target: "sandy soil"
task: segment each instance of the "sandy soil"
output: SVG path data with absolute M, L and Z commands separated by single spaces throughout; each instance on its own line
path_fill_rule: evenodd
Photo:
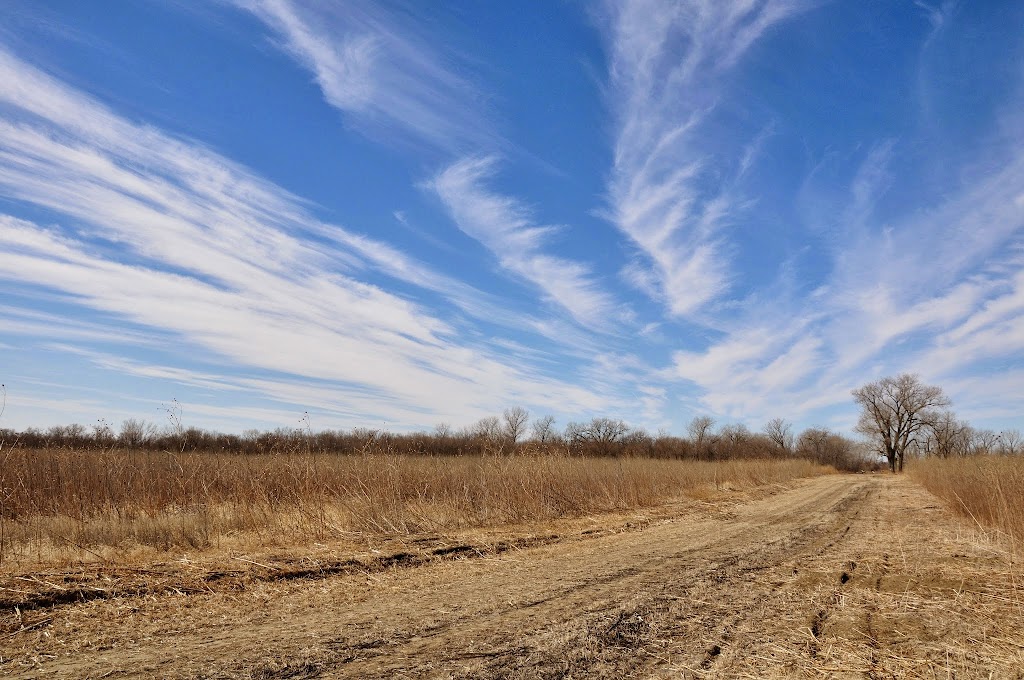
M 605 518 L 603 527 L 571 530 L 471 545 L 427 541 L 420 551 L 383 554 L 301 574 L 283 563 L 253 565 L 251 572 L 177 583 L 162 572 L 152 578 L 163 585 L 69 602 L 24 594 L 17 610 L 9 603 L 7 632 L 0 632 L 0 676 L 31 678 L 202 677 L 206 678 L 409 677 L 505 678 L 688 677 L 1024 678 L 1024 575 L 1011 562 L 1005 545 L 953 517 L 935 498 L 906 479 L 883 475 L 833 475 L 802 481 L 774 493 L 665 507 L 624 524 L 623 517 Z M 33 579 L 67 590 L 51 576 L 23 575 L 17 581 L 31 594 Z M 80 593 L 113 591 L 94 584 L 80 586 Z

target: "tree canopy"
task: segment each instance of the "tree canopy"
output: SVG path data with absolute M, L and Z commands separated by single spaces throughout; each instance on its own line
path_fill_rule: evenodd
M 940 387 L 925 385 L 916 374 L 902 374 L 894 377 L 887 377 L 863 386 L 851 392 L 862 410 L 857 427 L 858 431 L 875 441 L 879 452 L 885 456 L 892 472 L 902 472 L 906 450 L 918 442 L 918 434 L 936 420 L 941 409 L 949 405 L 949 400 Z

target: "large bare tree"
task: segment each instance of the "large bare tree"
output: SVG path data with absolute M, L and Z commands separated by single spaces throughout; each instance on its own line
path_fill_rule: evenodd
M 902 374 L 895 377 L 887 377 L 868 384 L 851 392 L 862 410 L 856 430 L 875 440 L 879 451 L 887 458 L 891 472 L 902 472 L 905 454 L 909 447 L 917 443 L 919 434 L 935 419 L 939 410 L 949 405 L 949 400 L 940 387 L 923 384 L 918 376 L 913 374 Z
M 704 415 L 702 416 L 695 416 L 690 422 L 687 427 L 688 432 L 694 443 L 698 446 L 702 446 L 710 436 L 716 421 L 710 416 Z

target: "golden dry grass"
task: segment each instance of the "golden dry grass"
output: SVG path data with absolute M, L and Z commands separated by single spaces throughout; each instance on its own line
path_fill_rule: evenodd
M 824 473 L 830 469 L 802 460 L 775 460 L 708 462 L 641 459 L 592 459 L 561 457 L 430 457 L 381 454 L 345 456 L 307 454 L 253 455 L 194 453 L 161 453 L 119 450 L 16 449 L 5 452 L 0 470 L 0 565 L 68 559 L 94 559 L 141 550 L 190 550 L 247 545 L 283 545 L 322 540 L 357 532 L 386 535 L 457 530 L 647 507 L 710 487 L 750 487 Z
M 927 492 L 904 475 L 853 475 L 823 478 L 777 488 L 713 495 L 713 502 L 669 504 L 635 514 L 670 513 L 670 521 L 654 521 L 641 530 L 615 530 L 595 536 L 572 529 L 551 541 L 479 557 L 412 561 L 377 569 L 364 560 L 350 570 L 289 579 L 281 573 L 288 565 L 273 554 L 245 556 L 255 561 L 215 565 L 206 582 L 191 576 L 196 563 L 173 559 L 138 570 L 90 567 L 21 573 L 0 584 L 29 592 L 29 604 L 0 615 L 0 635 L 8 634 L 0 676 L 70 678 L 120 674 L 168 677 L 274 678 L 323 675 L 364 678 L 410 676 L 497 678 L 517 677 L 918 678 L 1018 678 L 1024 663 L 1021 581 L 994 536 L 967 531 Z M 38 594 L 61 596 L 56 606 L 31 598 Z M 544 524 L 602 521 L 614 514 Z M 507 527 L 468 532 L 505 534 Z
M 1017 456 L 974 456 L 970 457 L 943 459 L 933 458 L 914 461 L 908 468 L 911 477 L 927 489 L 944 500 L 957 512 L 981 526 L 994 528 L 1008 536 L 1015 551 L 1019 550 L 1024 540 L 1024 472 L 1024 458 Z

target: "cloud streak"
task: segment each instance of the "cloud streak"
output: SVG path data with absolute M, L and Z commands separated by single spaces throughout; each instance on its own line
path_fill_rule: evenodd
M 344 142 L 345 158 L 331 158 L 314 184 L 324 205 L 315 205 L 202 142 L 138 122 L 0 48 L 0 280 L 7 294 L 0 309 L 4 354 L 88 372 L 113 393 L 180 388 L 211 412 L 257 418 L 314 408 L 332 426 L 385 422 L 423 428 L 443 419 L 462 424 L 515 403 L 570 418 L 607 414 L 678 431 L 696 410 L 757 426 L 770 416 L 845 428 L 851 421 L 850 389 L 878 376 L 910 370 L 949 389 L 971 415 L 1024 412 L 1011 378 L 1024 372 L 1024 124 L 1021 74 L 988 66 L 994 55 L 1022 47 L 1009 30 L 975 56 L 960 38 L 992 27 L 992 18 L 964 5 L 909 4 L 890 10 L 899 21 L 879 23 L 861 6 L 777 0 L 622 0 L 594 9 L 597 37 L 559 23 L 569 41 L 550 53 L 458 35 L 459 20 L 485 31 L 473 8 L 428 17 L 410 4 L 297 0 L 231 0 L 223 11 L 186 16 L 177 29 L 223 36 L 227 17 L 232 40 L 209 48 L 249 66 L 307 82 L 302 101 L 383 145 Z M 231 89 L 231 111 L 207 90 L 188 127 L 229 148 L 277 133 L 278 115 L 250 115 L 245 92 Z M 565 129 L 556 148 L 569 174 L 538 181 L 505 160 Z M 122 102 L 137 84 L 88 59 L 65 70 Z M 141 96 L 130 107 L 141 116 L 189 91 L 191 73 L 160 71 L 145 50 L 127 54 L 165 80 L 173 99 Z M 508 140 L 496 139 L 476 74 L 490 74 L 496 98 L 517 116 Z M 293 171 L 286 136 L 267 153 L 246 153 L 251 163 L 286 161 L 272 171 L 291 187 L 319 172 Z M 868 25 L 898 63 L 877 82 L 863 76 L 882 52 L 851 26 Z M 87 46 L 25 48 L 44 63 L 65 64 Z M 605 66 L 595 80 L 572 83 L 604 44 Z M 930 66 L 937 72 L 902 109 L 896 101 Z M 565 68 L 566 47 L 582 53 L 583 68 Z M 957 79 L 938 76 L 949 63 L 965 65 Z M 316 142 L 295 125 L 296 149 Z M 973 96 L 970 116 L 949 104 Z M 495 51 L 456 55 L 451 44 Z M 536 70 L 547 59 L 563 60 L 549 73 Z M 276 91 L 251 101 L 273 107 Z M 270 39 L 274 51 L 249 49 Z
M 239 367 L 275 371 L 292 379 L 327 380 L 337 403 L 373 405 L 382 416 L 419 414 L 421 425 L 439 416 L 465 418 L 517 402 L 549 409 L 598 409 L 610 402 L 585 389 L 512 364 L 477 343 L 462 341 L 458 329 L 418 303 L 359 279 L 368 272 L 378 272 L 421 289 L 459 292 L 467 287 L 422 267 L 388 245 L 312 219 L 301 201 L 204 148 L 125 121 L 101 105 L 0 50 L 0 103 L 15 113 L 0 122 L 0 191 L 58 216 L 52 226 L 10 216 L 0 216 L 0 278 L 47 291 L 80 306 L 179 338 L 184 347 L 194 347 Z M 116 330 L 107 339 L 117 343 Z
M 851 182 L 842 224 L 835 228 L 834 263 L 824 285 L 808 293 L 754 297 L 738 317 L 726 323 L 726 334 L 703 350 L 675 352 L 673 374 L 702 388 L 702 403 L 716 412 L 754 419 L 770 417 L 779 403 L 787 404 L 789 418 L 849 403 L 849 390 L 877 376 L 904 371 L 920 372 L 926 379 L 960 388 L 970 403 L 979 404 L 978 379 L 968 377 L 994 363 L 1012 368 L 1024 350 L 1024 277 L 1020 272 L 1024 231 L 1024 155 L 1015 149 L 1004 155 L 1000 167 L 964 174 L 963 186 L 926 211 L 913 209 L 897 217 L 880 221 L 875 207 L 880 193 L 888 190 L 877 149 L 892 153 L 890 144 L 874 149 Z M 990 414 L 1024 407 L 1024 398 L 1011 390 L 1003 394 L 1000 409 L 986 411 Z
M 726 292 L 730 286 L 729 248 L 723 228 L 744 202 L 734 189 L 734 182 L 747 172 L 763 130 L 741 145 L 709 145 L 710 123 L 724 79 L 761 35 L 796 12 L 795 2 L 728 2 L 632 0 L 608 4 L 603 16 L 608 55 L 609 101 L 615 122 L 614 159 L 608 189 L 608 218 L 638 246 L 638 257 L 623 273 L 624 279 L 665 305 L 671 316 L 689 316 Z
M 325 100 L 344 113 L 348 122 L 372 136 L 385 140 L 395 134 L 448 151 L 476 147 L 492 137 L 480 103 L 482 98 L 470 82 L 458 74 L 446 57 L 424 39 L 412 23 L 374 3 L 359 0 L 339 4 L 278 0 L 237 0 L 236 4 L 256 16 L 279 38 L 282 48 L 313 74 Z
M 545 254 L 543 250 L 545 242 L 559 227 L 536 225 L 527 207 L 515 199 L 488 190 L 485 183 L 496 174 L 497 159 L 493 157 L 474 157 L 461 160 L 444 169 L 427 186 L 435 192 L 457 225 L 464 233 L 480 242 L 498 258 L 501 266 L 539 287 L 547 299 L 567 310 L 578 323 L 593 328 L 607 327 L 615 312 L 613 297 L 601 290 L 589 268 L 572 260 Z

